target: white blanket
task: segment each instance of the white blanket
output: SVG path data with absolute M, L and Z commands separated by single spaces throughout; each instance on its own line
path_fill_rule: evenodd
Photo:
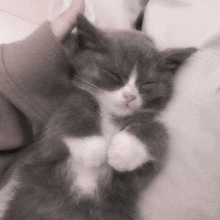
M 203 46 L 201 50 L 194 55 L 183 66 L 176 75 L 174 90 L 174 95 L 167 107 L 160 115 L 159 120 L 167 127 L 169 135 L 169 151 L 166 165 L 161 173 L 155 180 L 151 186 L 143 193 L 139 203 L 140 210 L 143 220 L 220 220 L 220 33 L 217 36 Z
M 183 47 L 194 46 L 199 47 L 211 36 L 216 33 L 220 30 L 220 0 L 150 0 L 146 8 L 143 28 L 146 33 L 153 37 L 155 41 L 160 49 L 164 49 L 170 47 Z

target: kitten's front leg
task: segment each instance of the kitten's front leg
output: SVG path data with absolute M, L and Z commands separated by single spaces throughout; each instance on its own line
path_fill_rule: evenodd
M 116 136 L 114 136 L 110 146 L 108 150 L 108 161 L 109 165 L 119 172 L 132 171 L 143 165 L 143 164 L 152 159 L 147 149 L 147 146 L 139 140 L 136 136 L 125 130 L 119 132 Z

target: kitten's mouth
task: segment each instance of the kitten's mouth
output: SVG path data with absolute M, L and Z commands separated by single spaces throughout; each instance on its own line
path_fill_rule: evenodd
M 127 104 L 126 103 L 125 108 L 132 110 L 133 110 L 133 107 L 129 106 L 129 104 Z
M 139 108 L 141 106 L 138 106 L 131 102 L 129 102 L 125 104 L 127 108 L 132 109 L 130 110 L 135 110 Z
M 129 103 L 126 103 L 120 106 L 123 110 L 124 110 L 132 112 L 133 111 L 137 108 L 131 105 L 133 104 Z

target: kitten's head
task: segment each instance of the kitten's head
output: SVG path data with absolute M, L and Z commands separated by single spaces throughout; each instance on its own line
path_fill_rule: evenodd
M 164 107 L 170 96 L 172 88 L 172 78 L 176 70 L 185 59 L 194 52 L 194 49 L 171 50 L 162 52 L 157 51 L 150 38 L 138 31 L 113 31 L 105 32 L 95 27 L 84 17 L 80 15 L 77 20 L 77 55 L 71 58 L 71 62 L 75 71 L 74 77 L 73 81 L 81 87 L 87 90 L 93 94 L 103 108 L 111 114 L 118 116 L 124 116 L 142 108 L 147 108 L 160 109 Z

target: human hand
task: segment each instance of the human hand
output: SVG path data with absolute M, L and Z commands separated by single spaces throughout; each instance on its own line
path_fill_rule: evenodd
M 51 28 L 54 34 L 61 43 L 63 43 L 65 40 L 70 34 L 73 29 L 76 25 L 76 19 L 78 14 L 83 14 L 85 9 L 85 4 L 84 0 L 72 0 L 72 2 L 70 6 L 62 13 L 56 18 L 51 22 Z

